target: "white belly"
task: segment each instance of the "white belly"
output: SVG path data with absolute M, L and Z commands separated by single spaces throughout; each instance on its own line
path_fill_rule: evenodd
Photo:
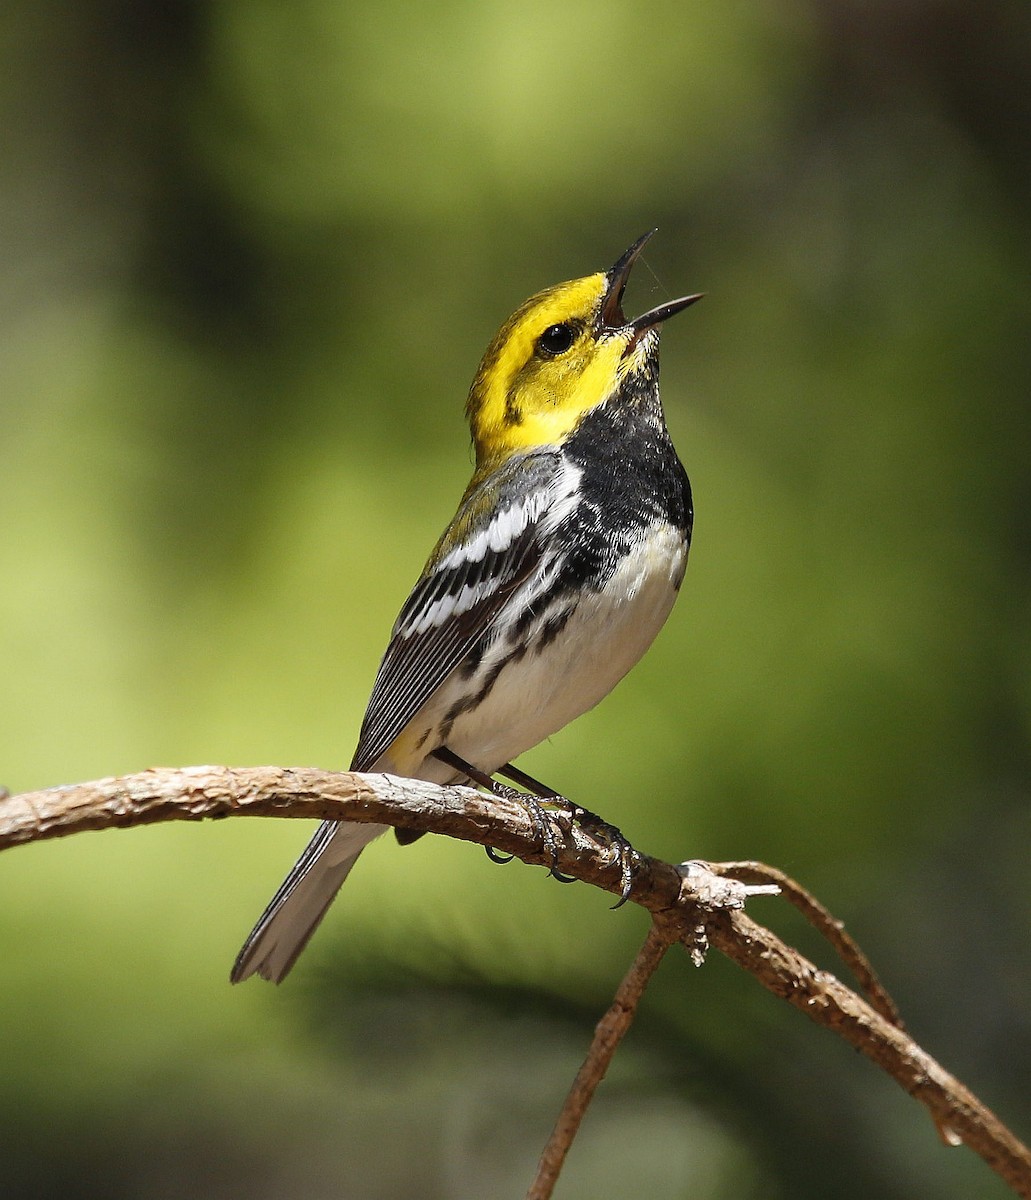
M 505 665 L 488 696 L 474 709 L 455 718 L 445 742 L 455 754 L 489 774 L 537 744 L 598 703 L 641 658 L 670 614 L 686 566 L 687 547 L 679 531 L 664 524 L 655 526 L 618 568 L 601 591 L 585 593 L 560 633 L 545 648 Z M 423 732 L 437 730 L 456 701 L 470 692 L 511 649 L 502 637 L 485 656 L 474 680 L 462 679 L 458 672 L 447 681 L 410 726 L 410 735 L 400 738 L 376 768 L 441 782 L 454 778 L 454 771 L 424 754 L 441 743 L 431 734 L 423 740 Z

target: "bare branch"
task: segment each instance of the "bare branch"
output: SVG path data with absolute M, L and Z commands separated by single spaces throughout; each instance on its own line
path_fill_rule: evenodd
M 272 816 L 369 821 L 452 836 L 516 855 L 528 863 L 546 862 L 526 814 L 518 804 L 461 787 L 443 787 L 389 776 L 323 772 L 308 768 L 193 768 L 160 770 L 0 798 L 0 848 L 91 829 L 232 816 Z M 981 1156 L 1020 1197 L 1031 1200 L 1031 1154 L 997 1117 L 899 1028 L 830 974 L 821 970 L 739 910 L 749 889 L 731 879 L 708 885 L 694 863 L 680 867 L 641 854 L 630 899 L 668 921 L 681 921 L 679 937 L 698 962 L 707 942 L 756 977 L 762 985 L 850 1043 L 925 1106 L 950 1144 L 964 1144 Z M 559 870 L 618 895 L 621 871 L 604 841 L 578 826 L 560 838 Z M 777 876 L 768 868 L 763 879 Z
M 646 939 L 628 972 L 618 988 L 611 1006 L 598 1023 L 587 1056 L 576 1077 L 540 1160 L 536 1176 L 526 1196 L 526 1200 L 550 1200 L 567 1154 L 597 1087 L 604 1077 L 619 1045 L 630 1028 L 645 989 L 669 948 L 681 935 L 677 924 L 660 918 L 653 921 Z
M 784 872 L 760 862 L 746 861 L 714 865 L 713 869 L 719 874 L 753 883 L 774 883 L 778 890 L 832 946 L 853 975 L 872 1007 L 890 1023 L 900 1028 L 904 1025 L 895 1002 L 878 978 L 868 958 L 844 927 L 843 922 L 837 919 L 806 889 Z
M 903 1089 L 927 1107 L 943 1139 L 951 1146 L 966 1145 L 986 1161 L 1019 1197 L 1031 1198 L 1031 1153 L 994 1114 L 899 1027 L 882 1018 L 869 1005 L 829 973 L 822 971 L 742 912 L 715 913 L 707 928 L 712 946 L 755 976 L 763 986 L 806 1014 L 815 1022 L 838 1034 L 898 1082 Z
M 529 864 L 543 864 L 549 861 L 523 808 L 517 802 L 487 795 L 469 787 L 445 787 L 390 775 L 323 771 L 311 768 L 197 766 L 185 768 L 155 768 L 131 775 L 23 793 L 0 800 L 0 848 L 96 829 L 150 824 L 172 820 L 198 820 L 236 816 L 315 819 L 332 818 L 378 823 L 450 836 L 514 854 Z M 566 838 L 559 866 L 569 865 L 577 879 L 619 894 L 622 874 L 603 839 L 578 826 Z M 654 911 L 677 904 L 683 882 L 675 866 L 642 855 L 636 872 L 633 898 Z

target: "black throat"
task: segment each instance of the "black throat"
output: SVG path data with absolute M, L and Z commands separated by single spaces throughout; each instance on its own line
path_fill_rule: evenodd
M 561 449 L 565 457 L 582 472 L 580 501 L 567 529 L 567 558 L 561 582 L 572 589 L 591 583 L 602 588 L 623 557 L 637 546 L 647 530 L 657 524 L 667 524 L 682 533 L 686 543 L 690 542 L 693 520 L 692 496 L 689 481 L 665 427 L 656 391 L 628 399 L 623 395 L 589 412 Z
M 563 447 L 566 456 L 583 472 L 582 487 L 585 501 L 621 524 L 648 525 L 660 519 L 683 531 L 689 541 L 693 520 L 692 498 L 689 480 L 666 429 L 656 391 L 648 395 L 631 398 L 619 397 L 587 413 Z

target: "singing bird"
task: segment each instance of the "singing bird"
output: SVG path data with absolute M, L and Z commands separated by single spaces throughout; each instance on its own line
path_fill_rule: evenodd
M 466 408 L 476 455 L 475 471 L 456 512 L 398 616 L 372 690 L 351 770 L 384 772 L 441 783 L 485 782 L 496 773 L 534 783 L 510 762 L 598 703 L 644 654 L 671 611 L 686 568 L 693 516 L 690 484 L 667 431 L 659 393 L 659 342 L 662 323 L 701 298 L 695 294 L 667 302 L 629 321 L 622 310 L 628 274 L 653 231 L 639 238 L 609 270 L 548 288 L 525 301 L 493 337 L 473 380 Z M 256 974 L 277 984 L 287 975 L 365 847 L 388 827 L 376 824 L 324 821 L 247 938 L 230 974 L 233 983 Z

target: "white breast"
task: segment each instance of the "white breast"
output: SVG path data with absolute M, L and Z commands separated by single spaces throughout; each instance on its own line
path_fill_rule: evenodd
M 537 653 L 531 653 L 505 664 L 489 694 L 477 708 L 459 715 L 447 735 L 447 745 L 457 755 L 489 773 L 540 742 L 598 703 L 641 658 L 670 614 L 686 566 L 687 546 L 681 532 L 665 522 L 654 525 L 619 565 L 601 591 L 584 593 L 560 633 Z M 486 654 L 472 679 L 463 680 L 457 672 L 445 683 L 411 726 L 424 730 L 436 730 L 458 699 L 478 691 L 497 664 L 511 653 L 511 645 L 502 634 Z M 377 764 L 381 769 L 441 781 L 450 777 L 449 770 L 432 759 L 419 760 L 440 741 L 431 734 L 422 744 L 416 761 Z M 543 610 L 527 634 L 532 641 L 551 614 Z

